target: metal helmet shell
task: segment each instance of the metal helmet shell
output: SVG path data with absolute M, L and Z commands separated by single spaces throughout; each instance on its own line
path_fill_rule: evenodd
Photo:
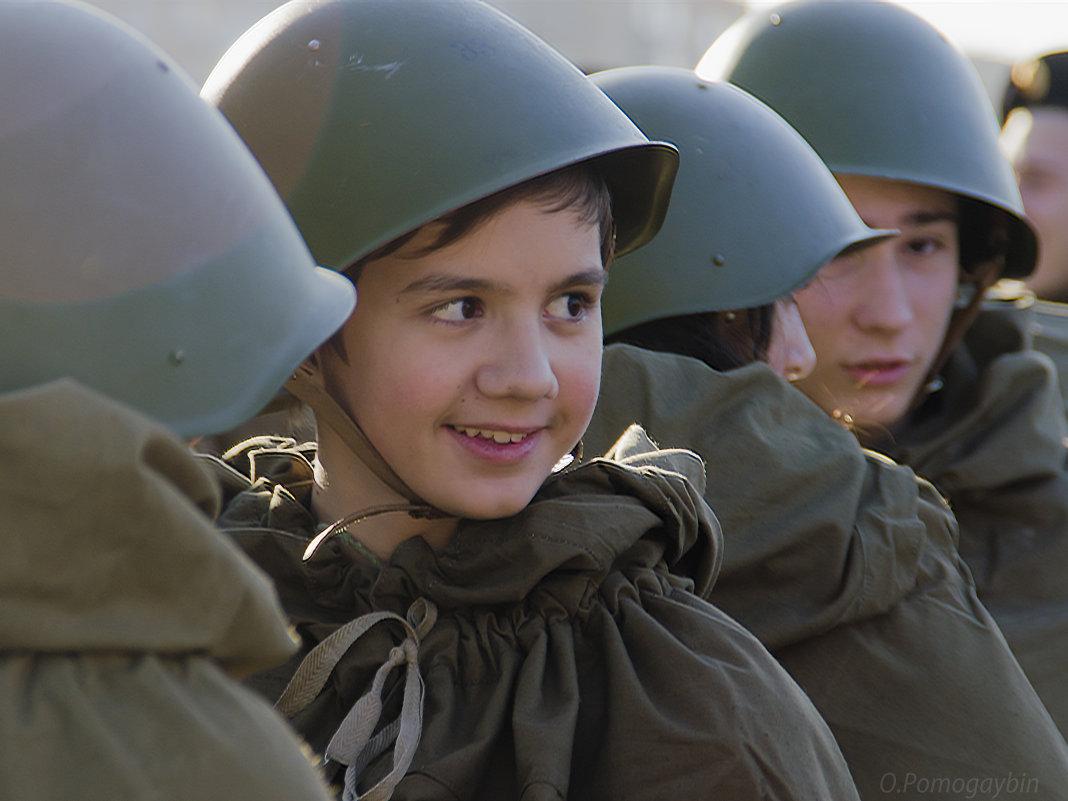
M 239 38 L 209 75 L 201 94 L 224 112 L 273 180 L 320 265 L 341 270 L 395 238 L 457 208 L 528 179 L 574 163 L 595 159 L 612 192 L 618 254 L 638 246 L 653 236 L 663 219 L 678 158 L 671 146 L 652 143 L 570 62 L 513 20 L 478 0 L 294 0 L 274 11 Z
M 763 12 L 749 14 L 722 34 L 707 51 L 696 69 L 703 78 L 730 81 L 762 99 L 804 136 L 834 173 L 882 177 L 935 187 L 984 202 L 1008 215 L 1010 230 L 1004 275 L 1017 278 L 1031 272 L 1037 252 L 1036 236 L 1023 216 L 1022 202 L 1011 167 L 998 148 L 998 120 L 987 93 L 967 57 L 924 20 L 904 8 L 878 0 L 835 1 L 801 0 Z
M 602 303 L 606 335 L 654 319 L 704 312 L 751 308 L 769 304 L 808 282 L 823 265 L 847 247 L 888 234 L 871 230 L 863 223 L 828 169 L 799 134 L 762 102 L 728 83 L 703 81 L 690 70 L 662 67 L 628 67 L 596 73 L 591 77 L 650 137 L 672 142 L 680 151 L 680 166 L 666 220 L 656 238 L 641 249 L 614 261 Z
M 162 53 L 129 29 L 87 6 L 50 0 L 5 0 L 0 3 L 0 225 L 0 391 L 12 391 L 68 376 L 162 420 L 183 436 L 218 432 L 250 418 L 276 393 L 301 360 L 345 321 L 353 308 L 354 292 L 340 276 L 316 267 L 269 181 L 221 115 L 199 98 L 195 85 Z

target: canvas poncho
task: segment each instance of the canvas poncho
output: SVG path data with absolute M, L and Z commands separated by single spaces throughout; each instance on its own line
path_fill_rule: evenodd
M 395 718 L 401 730 L 397 745 L 373 761 L 356 789 L 363 791 L 390 770 L 406 728 L 401 686 L 414 667 L 426 685 L 420 739 L 393 799 L 654 800 L 856 799 L 856 792 L 832 735 L 805 695 L 749 632 L 693 593 L 709 594 L 721 556 L 720 529 L 686 476 L 701 482 L 701 463 L 689 452 L 638 454 L 649 446 L 636 428 L 616 448 L 627 463 L 602 460 L 551 476 L 529 506 L 511 519 L 461 522 L 449 546 L 435 553 L 420 536 L 402 542 L 385 565 L 334 537 L 324 539 L 305 562 L 301 557 L 318 528 L 302 497 L 311 476 L 311 450 L 268 437 L 226 454 L 238 471 L 223 471 L 233 495 L 219 522 L 276 581 L 289 614 L 309 648 L 375 611 L 410 617 L 411 631 L 394 618 L 369 630 L 329 668 L 324 688 L 292 721 L 318 749 L 342 754 L 353 738 L 333 735 L 393 649 L 400 646 L 395 687 L 388 694 L 380 729 Z M 286 670 L 259 677 L 256 687 L 277 698 L 297 666 L 292 662 Z M 351 760 L 361 761 L 363 739 Z M 428 606 L 437 613 L 426 626 Z
M 898 433 L 896 442 L 884 443 L 887 452 L 935 484 L 948 499 L 960 526 L 960 553 L 971 568 L 981 600 L 994 616 L 1022 666 L 1062 732 L 1068 732 L 1068 471 L 1066 467 L 1067 426 L 1055 369 L 1046 355 L 1025 348 L 1025 333 L 1015 316 L 987 312 L 981 314 L 943 369 L 943 389 L 931 397 L 908 429 Z
M 0 511 L 4 554 L 0 567 L 0 796 L 13 801 L 324 801 L 330 796 L 298 739 L 274 710 L 235 678 L 284 661 L 295 647 L 268 580 L 209 522 L 219 503 L 217 488 L 180 441 L 139 414 L 67 379 L 0 396 Z
M 756 634 L 803 687 L 833 729 L 863 799 L 898 798 L 922 776 L 996 781 L 1025 775 L 1040 783 L 1042 798 L 1068 798 L 1068 750 L 976 595 L 955 551 L 955 522 L 937 493 L 908 469 L 861 449 L 854 437 L 761 363 L 721 374 L 694 359 L 614 344 L 606 349 L 601 399 L 583 443 L 590 454 L 610 444 L 612 428 L 638 420 L 661 447 L 690 446 L 706 460 L 706 498 L 724 527 L 724 554 L 720 577 L 705 596 Z M 923 798 L 961 798 L 961 793 L 926 793 Z

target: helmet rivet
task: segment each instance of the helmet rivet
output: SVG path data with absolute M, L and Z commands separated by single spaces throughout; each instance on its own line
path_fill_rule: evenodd
M 712 261 L 715 266 L 723 266 L 726 261 L 724 256 L 720 254 L 713 255 Z
M 315 51 L 319 50 L 320 46 L 320 41 L 317 39 L 311 39 L 308 44 L 308 49 L 311 51 Z
M 776 26 L 781 24 L 782 20 L 781 15 L 777 13 L 771 14 L 769 19 L 771 25 Z
M 176 366 L 181 365 L 185 358 L 184 350 L 178 349 L 173 351 L 169 355 L 169 360 L 171 364 Z
M 157 60 L 157 65 L 159 69 L 163 72 L 169 72 L 169 66 L 162 60 Z

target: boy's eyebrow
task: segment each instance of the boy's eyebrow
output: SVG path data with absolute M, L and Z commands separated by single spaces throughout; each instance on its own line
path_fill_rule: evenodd
M 485 292 L 499 286 L 494 282 L 486 279 L 455 276 L 447 274 L 432 274 L 419 278 L 401 289 L 402 294 L 411 294 L 423 292 Z M 573 286 L 581 285 L 586 286 L 596 285 L 603 286 L 607 281 L 607 271 L 599 266 L 597 268 L 578 272 L 571 275 L 554 284 L 550 291 L 555 292 Z
M 563 290 L 569 287 L 580 286 L 598 286 L 602 287 L 606 285 L 608 280 L 608 271 L 600 266 L 596 268 L 576 273 L 558 282 L 551 288 L 551 292 L 555 292 Z
M 924 225 L 942 222 L 947 222 L 956 223 L 958 220 L 958 214 L 954 211 L 930 211 L 923 210 L 906 214 L 901 221 L 904 224 L 917 225 Z
M 431 274 L 420 278 L 407 285 L 401 290 L 401 294 L 410 294 L 424 292 L 480 291 L 484 291 L 492 287 L 492 282 L 484 279 L 467 278 L 445 274 Z

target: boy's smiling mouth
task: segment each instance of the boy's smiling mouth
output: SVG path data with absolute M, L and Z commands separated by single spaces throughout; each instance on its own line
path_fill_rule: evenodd
M 499 429 L 490 429 L 461 426 L 450 426 L 455 430 L 461 434 L 468 437 L 489 440 L 501 445 L 514 444 L 521 442 L 529 436 L 531 432 L 511 432 Z

